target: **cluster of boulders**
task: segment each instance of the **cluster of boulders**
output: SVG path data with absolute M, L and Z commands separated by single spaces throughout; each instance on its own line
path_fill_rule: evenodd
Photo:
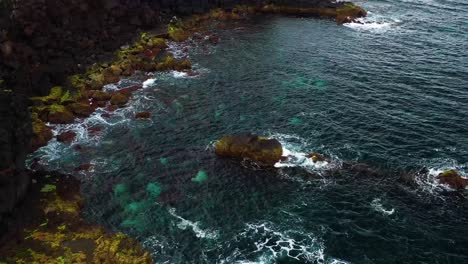
M 74 122 L 76 117 L 87 117 L 93 113 L 97 107 L 107 107 L 107 110 L 112 111 L 127 104 L 132 92 L 142 87 L 138 86 L 132 86 L 111 92 L 102 91 L 102 87 L 108 84 L 118 82 L 122 76 L 129 76 L 139 70 L 146 71 L 158 71 L 177 70 L 182 71 L 191 69 L 191 62 L 186 59 L 177 59 L 164 55 L 167 47 L 167 40 L 158 36 L 150 36 L 144 32 L 139 40 L 132 45 L 117 52 L 115 60 L 109 63 L 95 64 L 83 74 L 72 75 L 68 79 L 68 83 L 72 90 L 66 90 L 59 86 L 53 87 L 47 96 L 35 97 L 31 98 L 32 103 L 31 112 L 34 136 L 32 141 L 33 149 L 43 146 L 52 138 L 52 133 L 45 123 L 58 124 L 66 124 Z M 139 114 L 136 118 L 148 118 L 148 114 Z M 62 140 L 67 143 L 70 140 Z

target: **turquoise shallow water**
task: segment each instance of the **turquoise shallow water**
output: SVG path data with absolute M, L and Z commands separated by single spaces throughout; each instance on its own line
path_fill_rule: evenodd
M 75 174 L 84 181 L 83 191 L 87 200 L 86 217 L 111 229 L 125 232 L 139 239 L 152 252 L 156 263 L 468 263 L 468 204 L 466 191 L 456 192 L 438 184 L 434 178 L 442 170 L 454 168 L 468 176 L 468 98 L 467 5 L 461 1 L 402 1 L 370 1 L 362 4 L 371 12 L 364 22 L 339 26 L 331 21 L 280 17 L 266 17 L 233 25 L 227 30 L 218 32 L 221 38 L 219 46 L 202 44 L 191 46 L 189 54 L 200 76 L 188 77 L 176 72 L 159 74 L 141 90 L 136 92 L 128 108 L 119 110 L 110 118 L 103 118 L 104 109 L 79 124 L 58 127 L 56 131 L 72 129 L 79 133 L 71 147 L 55 142 L 33 154 L 48 168 Z M 249 131 L 279 139 L 293 158 L 273 169 L 261 170 L 249 164 L 216 158 L 211 145 L 221 135 Z M 309 152 L 319 152 L 331 157 L 332 162 L 315 164 L 303 158 Z M 151 120 L 133 120 L 134 113 L 145 110 L 152 112 Z M 147 77 L 136 77 L 109 90 L 143 82 Z M 74 168 L 87 163 L 93 165 L 90 172 L 75 172 Z M 183 45 L 173 45 L 172 50 L 178 55 Z M 417 174 L 423 167 L 430 171 L 427 175 Z M 101 127 L 100 131 L 88 132 L 89 127 Z M 401 178 L 415 178 L 412 185 Z

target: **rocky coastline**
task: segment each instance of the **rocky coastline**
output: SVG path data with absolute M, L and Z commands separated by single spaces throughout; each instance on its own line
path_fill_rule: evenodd
M 28 195 L 34 194 L 47 197 L 56 191 L 40 192 L 45 185 L 56 186 L 57 190 L 80 184 L 76 181 L 62 182 L 62 176 L 51 177 L 56 182 L 52 185 L 45 173 L 39 174 L 26 170 L 25 163 L 27 154 L 46 144 L 54 136 L 49 125 L 75 122 L 75 117 L 88 117 L 97 107 L 105 107 L 110 110 L 125 106 L 132 92 L 142 87 L 134 86 L 115 92 L 101 91 L 104 85 L 117 82 L 120 78 L 131 75 L 138 71 L 160 71 L 175 70 L 193 74 L 190 61 L 186 59 L 175 59 L 166 53 L 167 41 L 183 42 L 190 38 L 207 37 L 214 45 L 220 40 L 214 35 L 210 35 L 210 27 L 215 23 L 241 19 L 258 14 L 276 14 L 321 17 L 334 20 L 338 23 L 344 23 L 367 14 L 363 9 L 348 2 L 336 2 L 327 0 L 293 1 L 217 1 L 182 1 L 176 3 L 171 1 L 88 1 L 56 0 L 52 1 L 30 0 L 26 1 L 11 1 L 9 16 L 2 16 L 0 36 L 1 59 L 0 66 L 0 115 L 2 126 L 0 133 L 2 163 L 0 167 L 0 221 L 6 232 L 14 221 L 21 216 L 22 206 L 27 205 Z M 62 225 L 91 228 L 83 222 L 69 224 L 67 219 L 61 219 L 64 221 L 46 225 L 67 238 L 60 242 L 76 237 L 76 233 L 65 233 L 58 229 Z M 73 252 L 57 251 L 52 247 L 50 251 L 38 254 L 29 252 L 24 262 L 36 258 L 73 256 Z M 13 236 L 21 237 L 18 241 L 26 241 L 23 229 L 26 224 L 18 224 Z M 76 256 L 89 262 L 100 263 L 90 252 L 87 256 Z M 100 237 L 86 238 L 97 240 L 105 236 L 111 240 L 121 235 L 102 233 Z M 143 257 L 147 261 L 147 253 L 136 248 L 137 254 L 128 256 Z M 183 15 L 198 14 L 182 20 L 174 20 L 173 15 Z M 72 135 L 59 135 L 65 143 Z M 48 240 L 34 239 L 38 243 L 53 243 Z M 50 212 L 42 210 L 41 214 L 42 220 Z M 35 190 L 38 182 L 43 184 L 39 191 Z M 38 228 L 44 223 L 32 223 Z M 42 204 L 38 208 L 47 208 L 47 204 Z M 142 113 L 139 118 L 145 118 L 146 113 Z M 79 207 L 73 213 L 79 214 Z M 106 244 L 108 248 L 112 241 Z

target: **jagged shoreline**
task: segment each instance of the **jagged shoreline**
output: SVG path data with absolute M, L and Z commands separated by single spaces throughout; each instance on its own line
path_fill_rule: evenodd
M 105 55 L 93 58 L 85 63 L 63 62 L 56 65 L 52 62 L 44 67 L 36 63 L 49 56 L 28 51 L 28 46 L 21 43 L 11 43 L 10 37 L 2 32 L 2 55 L 11 66 L 1 67 L 0 74 L 10 76 L 1 85 L 0 98 L 6 102 L 2 106 L 7 106 L 2 116 L 4 123 L 11 126 L 4 129 L 7 135 L 3 149 L 6 163 L 1 166 L 0 175 L 3 181 L 1 187 L 8 190 L 2 194 L 1 222 L 9 222 L 12 218 L 10 213 L 15 207 L 16 203 L 34 192 L 36 183 L 29 188 L 32 179 L 42 184 L 42 188 L 50 184 L 46 174 L 37 174 L 26 171 L 24 161 L 27 153 L 47 143 L 53 136 L 47 123 L 69 123 L 74 121 L 75 117 L 87 117 L 98 107 L 109 106 L 113 108 L 124 107 L 132 91 L 142 87 L 132 87 L 116 93 L 107 93 L 101 90 L 104 85 L 118 81 L 121 77 L 131 75 L 139 70 L 148 71 L 163 71 L 170 70 L 191 71 L 191 63 L 187 60 L 176 60 L 165 53 L 168 41 L 184 41 L 200 32 L 208 32 L 206 23 L 239 19 L 256 14 L 276 14 L 309 16 L 330 18 L 342 23 L 365 15 L 365 11 L 358 7 L 347 3 L 333 3 L 329 1 L 313 1 L 317 6 L 305 7 L 301 4 L 294 6 L 286 6 L 282 2 L 277 5 L 256 5 L 222 9 L 216 9 L 203 15 L 197 15 L 183 21 L 170 23 L 166 33 L 153 35 L 139 32 L 139 39 L 113 56 L 116 47 L 135 37 L 135 33 L 130 37 L 126 36 L 110 45 L 111 51 L 93 45 L 91 40 L 87 43 L 80 43 L 82 49 L 94 49 L 94 53 L 102 51 Z M 53 251 L 47 252 L 29 252 L 24 261 L 30 261 L 37 257 L 50 257 L 58 261 L 61 256 L 74 257 L 68 251 Z M 56 234 L 64 235 L 60 229 L 63 225 L 92 227 L 83 223 L 58 223 L 54 224 L 47 224 L 47 228 L 55 229 Z M 69 185 L 80 185 L 77 181 L 63 182 L 57 174 L 53 179 L 58 190 Z M 26 21 L 22 26 L 21 36 L 28 35 L 34 36 L 35 32 Z M 101 231 L 101 236 L 91 238 L 96 240 L 102 237 L 112 239 L 121 235 L 112 235 Z M 138 255 L 128 255 L 135 257 L 143 257 L 147 261 L 147 253 L 138 249 Z M 170 16 L 162 17 L 158 18 L 159 31 L 163 21 L 168 21 Z M 49 239 L 35 239 L 37 243 L 52 243 Z M 84 51 L 77 57 L 79 62 L 88 52 Z M 41 209 L 48 208 L 47 202 L 36 206 Z M 73 202 L 81 203 L 78 186 L 77 197 Z M 92 260 L 97 263 L 91 255 L 86 256 L 87 261 Z M 216 36 L 208 36 L 213 42 L 217 42 Z M 43 223 L 35 223 L 38 230 Z M 131 21 L 137 29 L 139 23 Z M 74 66 L 63 71 L 69 64 Z M 38 40 L 31 38 L 30 44 Z M 107 61 L 96 65 L 96 61 Z M 27 238 L 31 241 L 32 231 Z M 10 202 L 4 207 L 3 201 Z M 148 24 L 156 22 L 148 19 Z M 75 257 L 83 259 L 83 254 Z M 22 66 L 13 67 L 20 62 Z M 22 210 L 20 205 L 15 211 Z M 46 191 L 42 196 L 50 195 Z M 56 72 L 56 67 L 63 68 Z M 26 241 L 24 236 L 19 241 Z M 50 212 L 43 210 L 45 215 Z M 115 256 L 114 252 L 108 256 Z

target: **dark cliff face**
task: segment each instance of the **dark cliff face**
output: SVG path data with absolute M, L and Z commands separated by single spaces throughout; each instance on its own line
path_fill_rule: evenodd
M 31 124 L 27 107 L 27 96 L 15 94 L 1 90 L 0 93 L 0 185 L 0 234 L 3 233 L 8 226 L 5 220 L 8 213 L 14 208 L 16 204 L 25 194 L 30 182 L 30 178 L 25 169 L 25 160 L 29 147 L 31 135 Z

